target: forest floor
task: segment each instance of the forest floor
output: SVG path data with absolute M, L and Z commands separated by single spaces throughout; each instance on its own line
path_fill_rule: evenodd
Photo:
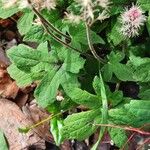
M 49 131 L 50 127 L 49 126 L 49 121 L 31 131 L 27 134 L 23 134 L 18 131 L 18 127 L 24 127 L 29 126 L 38 122 L 39 122 L 45 118 L 47 118 L 50 114 L 43 109 L 37 106 L 36 102 L 33 96 L 33 92 L 37 84 L 33 84 L 27 87 L 19 88 L 16 83 L 9 75 L 6 68 L 10 65 L 10 62 L 6 55 L 7 50 L 13 46 L 22 43 L 22 38 L 19 34 L 17 30 L 16 23 L 18 16 L 17 15 L 12 18 L 4 20 L 0 20 L 0 92 L 1 96 L 0 101 L 0 121 L 1 119 L 0 128 L 3 130 L 11 150 L 32 149 L 32 150 L 37 149 L 47 149 L 51 150 L 55 149 L 68 150 L 74 149 L 75 150 L 85 150 L 89 149 L 89 145 L 95 142 L 98 136 L 94 135 L 90 138 L 92 139 L 83 142 L 73 141 L 67 141 L 59 147 L 55 146 L 53 138 Z M 138 86 L 133 83 L 129 82 L 121 85 L 122 90 L 126 96 L 130 96 L 131 97 L 136 98 L 138 91 Z M 109 137 L 106 137 L 100 146 L 101 150 L 114 150 L 118 147 L 112 147 L 108 141 Z M 36 48 L 36 43 L 24 43 L 31 46 Z M 138 137 L 135 138 L 140 141 Z M 113 89 L 113 85 L 112 86 Z

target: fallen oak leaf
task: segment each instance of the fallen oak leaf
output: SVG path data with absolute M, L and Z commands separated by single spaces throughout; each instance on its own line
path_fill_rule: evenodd
M 29 125 L 33 124 L 32 120 L 29 118 L 24 114 L 22 112 L 18 106 L 13 102 L 10 101 L 6 99 L 0 99 L 0 121 L 1 119 L 0 128 L 4 133 L 7 139 L 9 145 L 9 149 L 12 150 L 19 150 L 23 149 L 27 150 L 27 147 L 31 145 L 35 145 L 38 141 L 39 144 L 41 141 L 40 147 L 41 149 L 45 149 L 45 141 L 36 134 L 35 132 L 31 131 L 26 134 L 19 133 L 18 128 L 25 126 L 29 126 Z
M 18 93 L 19 89 L 19 88 L 16 83 L 15 81 L 11 83 L 7 86 L 2 95 L 3 95 L 4 98 L 10 98 L 15 99 Z
M 15 99 L 18 93 L 19 89 L 19 88 L 16 83 L 16 82 L 11 79 L 6 69 L 7 69 L 7 65 L 5 63 L 1 62 L 0 63 L 0 93 L 1 97 L 6 98 L 10 98 Z

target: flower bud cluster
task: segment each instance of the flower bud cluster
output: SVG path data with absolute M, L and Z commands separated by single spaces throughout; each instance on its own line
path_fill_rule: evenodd
M 108 10 L 110 3 L 110 1 L 108 0 L 93 0 L 95 1 L 91 0 L 75 0 L 77 8 L 79 5 L 80 9 L 80 14 L 75 16 L 73 12 L 69 13 L 66 13 L 66 18 L 70 21 L 75 23 L 79 23 L 81 20 L 87 22 L 87 24 L 91 25 L 92 24 L 96 21 L 98 20 L 102 21 L 110 16 L 108 14 Z
M 120 19 L 122 26 L 121 25 L 121 30 L 120 30 L 122 34 L 126 37 L 130 37 L 128 38 L 132 37 L 137 36 L 139 35 L 139 31 L 141 27 L 142 25 L 143 27 L 145 20 L 146 22 L 146 17 L 143 13 L 142 9 L 138 6 L 134 5 L 129 9 L 126 8 L 125 12 L 121 14 L 121 18 Z
M 55 9 L 56 5 L 56 1 L 54 0 L 31 0 L 32 5 L 33 5 L 36 9 L 41 10 L 45 8 L 49 9 L 47 10 L 54 9 Z M 20 9 L 27 8 L 31 7 L 30 6 L 30 3 L 29 5 L 28 0 L 2 0 L 3 7 L 6 8 L 12 7 L 13 5 L 17 5 Z

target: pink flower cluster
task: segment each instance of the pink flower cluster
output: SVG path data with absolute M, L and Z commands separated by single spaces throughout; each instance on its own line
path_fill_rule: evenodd
M 142 9 L 138 6 L 133 5 L 130 9 L 126 9 L 125 11 L 121 16 L 121 22 L 122 26 L 121 29 L 121 33 L 126 37 L 130 37 L 128 38 L 132 37 L 137 36 L 139 35 L 139 31 L 141 27 L 142 25 L 143 27 L 145 20 L 146 22 L 146 17 L 143 13 Z

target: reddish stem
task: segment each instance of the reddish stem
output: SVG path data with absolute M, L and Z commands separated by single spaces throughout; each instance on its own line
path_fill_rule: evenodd
M 140 130 L 140 128 L 136 128 L 124 126 L 120 126 L 111 124 L 95 124 L 93 125 L 99 126 L 110 127 L 114 128 L 118 128 L 130 131 L 136 132 L 140 134 L 146 135 L 150 135 L 150 132 L 145 132 L 147 131 Z

